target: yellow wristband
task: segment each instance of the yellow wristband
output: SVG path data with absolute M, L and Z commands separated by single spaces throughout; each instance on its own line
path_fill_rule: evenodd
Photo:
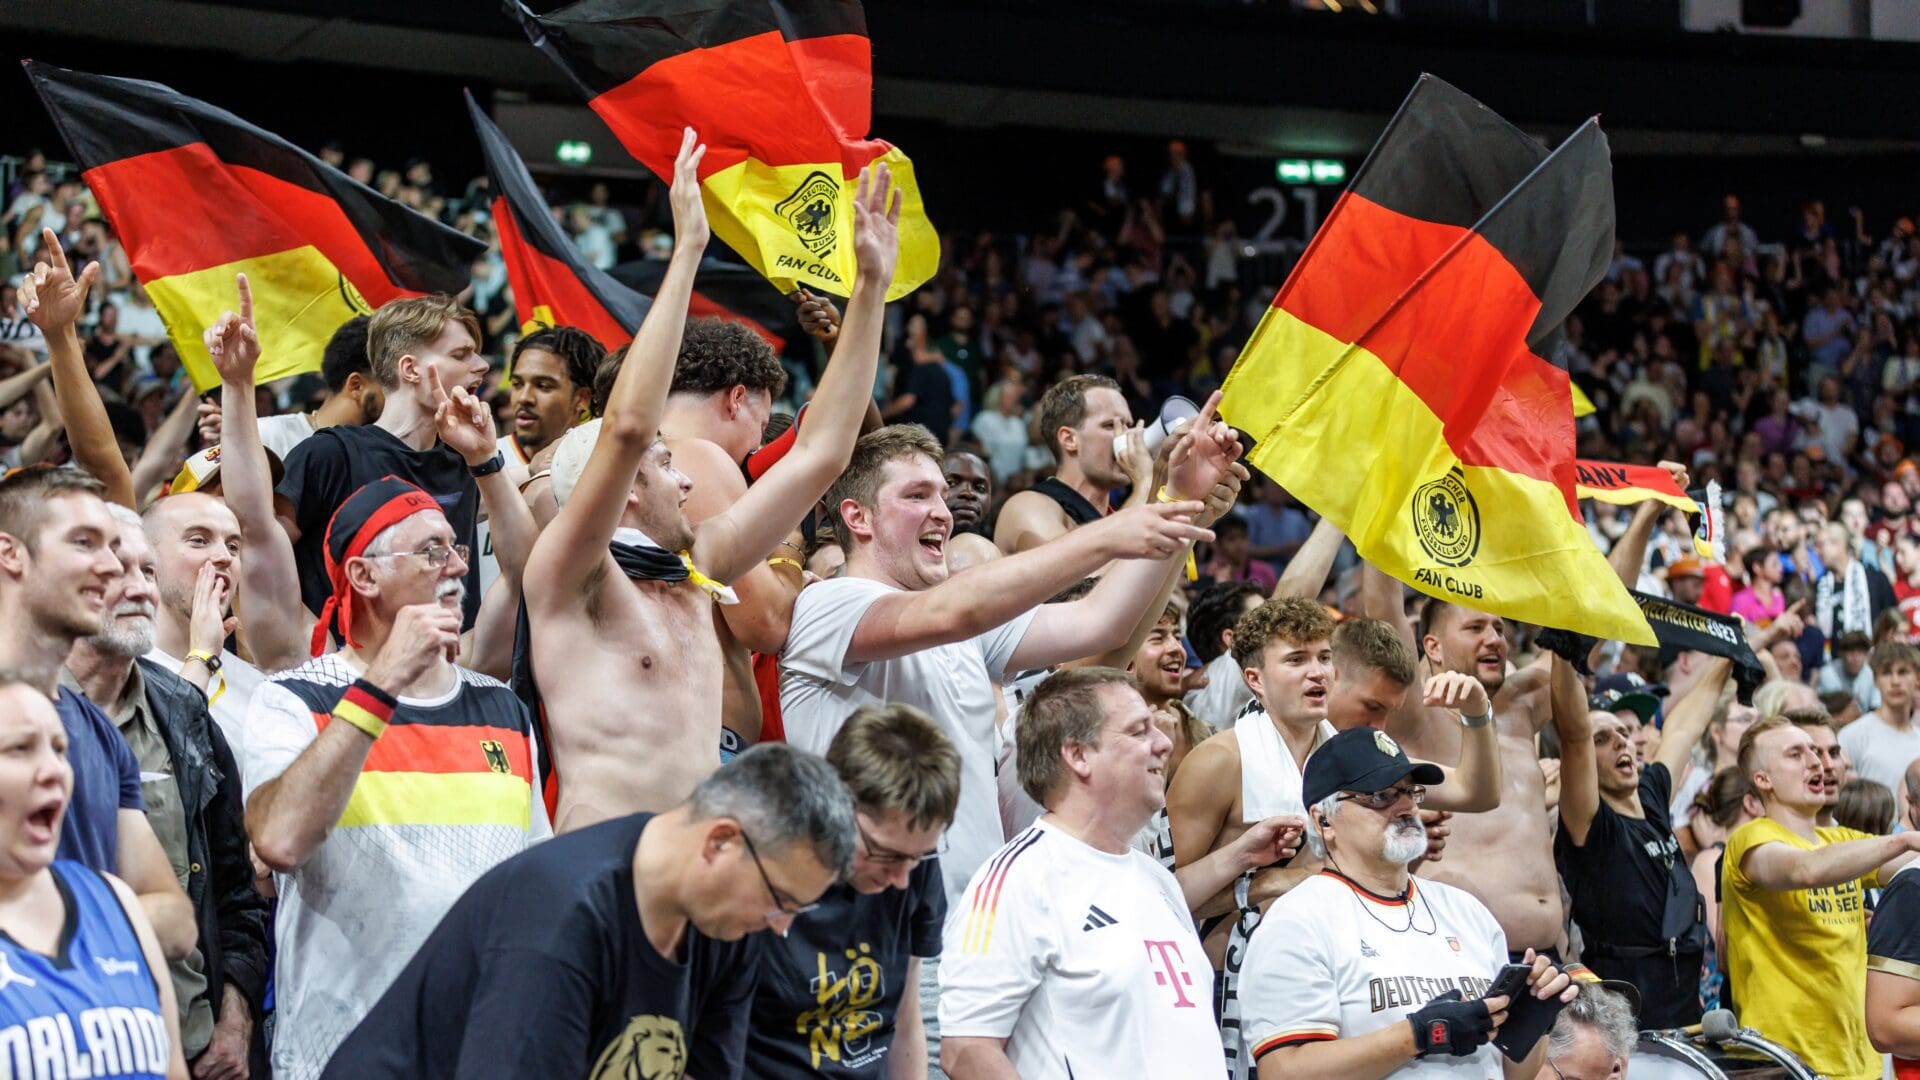
M 1161 503 L 1173 503 L 1183 501 L 1170 495 L 1167 488 L 1163 485 L 1157 491 L 1155 497 L 1155 501 Z
M 804 572 L 804 566 L 798 561 L 792 558 L 780 556 L 771 557 L 766 560 L 769 565 L 783 565 L 790 566 L 797 570 Z

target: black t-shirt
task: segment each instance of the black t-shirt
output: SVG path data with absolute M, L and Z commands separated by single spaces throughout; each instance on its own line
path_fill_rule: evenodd
M 1644 818 L 1625 817 L 1601 801 L 1583 845 L 1574 845 L 1564 827 L 1555 836 L 1556 861 L 1572 900 L 1572 915 L 1585 937 L 1582 959 L 1600 976 L 1632 982 L 1643 995 L 1642 1027 L 1666 1028 L 1699 1022 L 1699 978 L 1706 940 L 1701 899 L 1687 864 L 1681 858 L 1670 820 L 1671 777 L 1665 765 L 1654 763 L 1643 767 L 1638 790 Z
M 466 578 L 463 628 L 471 628 L 481 602 L 477 540 L 479 489 L 462 456 L 441 442 L 424 451 L 413 449 L 386 430 L 373 425 L 341 425 L 317 430 L 287 455 L 285 475 L 277 490 L 295 506 L 295 522 L 302 534 L 294 548 L 303 601 L 316 616 L 333 592 L 325 566 L 325 534 L 334 512 L 361 486 L 390 475 L 411 482 L 435 498 L 453 529 L 458 543 L 467 545 L 473 553 Z
M 770 938 L 763 949 L 760 983 L 753 1001 L 747 1053 L 748 1075 L 757 1078 L 875 1078 L 887 1076 L 888 1058 L 910 958 L 938 957 L 946 905 L 938 860 L 930 860 L 915 869 L 906 887 L 865 896 L 842 882 L 822 897 L 822 907 L 796 921 L 786 939 Z
M 404 1078 L 619 1080 L 692 1074 L 704 1080 L 742 1078 L 749 1009 L 765 935 L 756 934 L 737 942 L 718 942 L 687 926 L 677 959 L 663 958 L 648 940 L 636 906 L 632 864 L 636 844 L 652 815 L 635 813 L 558 837 L 498 865 L 468 889 L 333 1057 L 323 1077 L 341 1080 Z
M 1920 868 L 1897 873 L 1886 886 L 1868 926 L 1867 941 L 1868 970 L 1910 979 L 1920 979 Z M 1913 1068 L 1913 1059 L 1895 1057 L 1895 1076 L 1909 1075 L 1905 1070 Z
M 914 363 L 908 370 L 902 394 L 912 394 L 915 398 L 915 405 L 893 422 L 900 423 L 916 423 L 926 426 L 936 439 L 945 440 L 953 422 L 952 412 L 955 401 L 951 376 L 942 362 Z

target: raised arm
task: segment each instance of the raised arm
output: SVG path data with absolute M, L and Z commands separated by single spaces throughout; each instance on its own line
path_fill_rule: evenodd
M 1477 724 L 1465 725 L 1458 767 L 1441 766 L 1447 779 L 1430 791 L 1425 806 L 1431 810 L 1464 813 L 1487 812 L 1499 806 L 1502 775 L 1496 728 L 1492 721 L 1492 706 L 1480 681 L 1472 676 L 1456 672 L 1444 672 L 1429 677 L 1422 696 L 1425 707 L 1454 709 L 1463 720 L 1474 718 Z
M 1371 563 L 1363 563 L 1361 582 L 1362 611 L 1365 616 L 1386 622 L 1396 630 L 1417 659 L 1424 657 L 1420 642 L 1415 639 L 1414 627 L 1406 615 L 1405 602 L 1405 585 Z
M 1691 751 L 1700 740 L 1717 708 L 1720 696 L 1732 671 L 1732 662 L 1724 658 L 1713 658 L 1693 688 L 1666 714 L 1656 761 L 1668 768 L 1675 791 L 1679 789 L 1691 764 Z
M 1163 613 L 1175 589 L 1184 576 L 1185 564 L 1184 560 L 1175 560 L 1165 568 L 1159 588 L 1152 599 L 1142 609 L 1127 639 L 1115 649 L 1066 662 L 1060 666 L 1105 666 L 1124 670 L 1147 639 Z M 1222 516 L 1236 501 L 1243 484 L 1250 474 L 1244 465 L 1234 462 L 1229 473 L 1216 485 L 1206 504 L 1206 508 L 1195 520 L 1195 524 L 1208 527 Z
M 1013 665 L 1020 669 L 1047 666 L 1119 647 L 1129 638 L 1129 630 L 1143 617 L 1171 573 L 1176 573 L 1188 555 L 1186 544 L 1154 561 L 1139 560 L 1120 563 L 1108 571 L 1087 597 L 1071 603 L 1045 606 L 1035 616 L 1014 654 Z M 1215 419 L 1220 394 L 1216 390 L 1172 453 L 1166 487 L 1156 497 L 1170 499 L 1205 498 L 1230 473 L 1241 449 L 1230 428 Z
M 0 408 L 9 407 L 20 398 L 31 392 L 50 376 L 52 372 L 51 363 L 43 362 L 0 381 Z
M 198 399 L 195 393 L 183 393 L 176 405 L 150 435 L 147 444 L 133 466 L 131 481 L 136 498 L 141 498 L 177 473 L 186 455 L 185 446 L 188 435 L 194 430 Z
M 576 603 L 588 577 L 610 559 L 605 552 L 624 509 L 645 453 L 655 442 L 677 358 L 697 267 L 710 235 L 696 169 L 706 149 L 688 127 L 677 158 L 670 196 L 674 214 L 675 246 L 652 305 L 628 350 L 609 396 L 597 442 L 570 497 L 536 542 L 529 563 L 528 603 L 543 606 Z
M 716 608 L 739 643 L 756 652 L 779 653 L 790 629 L 792 607 L 803 582 L 802 570 L 787 564 L 799 562 L 803 553 L 788 546 L 793 535 L 779 541 L 771 559 L 765 559 L 730 580 L 740 603 Z M 690 478 L 693 483 L 683 507 L 689 522 L 698 527 L 722 514 L 747 494 L 748 488 L 740 468 L 718 445 L 702 440 L 682 440 L 673 444 L 675 467 Z
M 854 243 L 858 272 L 831 358 L 791 450 L 731 508 L 697 528 L 693 554 L 695 563 L 719 580 L 730 581 L 759 565 L 805 517 L 847 465 L 871 398 L 879 355 L 886 294 L 897 264 L 900 199 L 886 164 L 861 170 L 854 201 Z
M 241 528 L 243 544 L 235 606 L 256 665 L 267 672 L 289 669 L 309 659 L 311 617 L 302 601 L 292 542 L 274 512 L 270 463 L 258 433 L 254 375 L 261 351 L 254 320 L 250 284 L 244 274 L 235 275 L 239 312 L 223 312 L 202 338 L 222 382 L 221 491 Z
M 75 463 L 106 485 L 108 500 L 137 510 L 131 472 L 122 456 L 103 403 L 88 371 L 77 329 L 78 316 L 84 310 L 87 293 L 100 274 L 100 263 L 91 261 L 77 280 L 52 229 L 42 230 L 42 260 L 23 281 L 20 292 L 25 312 L 46 338 L 55 393 L 59 399 Z
M 1652 533 L 1660 518 L 1670 507 L 1656 500 L 1646 500 L 1637 505 L 1628 527 L 1609 551 L 1608 561 L 1625 585 L 1630 589 L 1635 587 L 1646 558 L 1646 550 Z M 1658 464 L 1671 475 L 1677 487 L 1684 492 L 1689 484 L 1688 472 L 1683 464 L 1672 461 L 1662 461 Z
M 55 439 L 64 429 L 64 423 L 51 384 L 43 380 L 32 387 L 40 418 L 39 422 L 20 445 L 20 460 L 23 465 L 32 465 L 44 460 Z M 50 372 L 50 365 L 42 365 Z
M 1813 850 L 1800 849 L 1782 842 L 1768 842 L 1745 852 L 1741 868 L 1752 881 L 1764 888 L 1777 891 L 1799 890 L 1835 886 L 1873 874 L 1885 864 L 1920 849 L 1920 831 L 1911 831 L 1891 835 L 1832 843 Z
M 1583 845 L 1599 807 L 1598 777 L 1591 725 L 1587 715 L 1587 699 L 1578 674 L 1564 658 L 1556 656 L 1552 659 L 1551 696 L 1553 719 L 1561 744 L 1559 815 L 1562 825 L 1575 845 Z
M 1311 599 L 1318 596 L 1324 587 L 1344 537 L 1339 528 L 1324 516 L 1317 523 L 1307 539 L 1288 563 L 1273 592 L 1274 597 L 1298 597 Z
M 970 568 L 925 591 L 891 593 L 872 603 L 856 629 L 845 658 L 851 663 L 876 662 L 979 635 L 1044 604 L 1046 600 L 1113 559 L 1163 559 L 1184 551 L 1187 544 L 1212 534 L 1187 522 L 1204 507 L 1199 502 L 1150 505 L 1120 512 L 1033 549 Z M 1113 634 L 1115 643 L 1130 621 Z M 1014 668 L 1022 663 L 1016 651 Z

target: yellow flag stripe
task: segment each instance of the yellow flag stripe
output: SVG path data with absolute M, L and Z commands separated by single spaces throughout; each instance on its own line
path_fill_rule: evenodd
M 1501 469 L 1462 465 L 1445 438 L 1442 423 L 1429 406 L 1370 351 L 1351 347 L 1280 308 L 1270 308 L 1227 381 L 1222 416 L 1258 438 L 1251 462 L 1344 531 L 1363 558 L 1427 594 L 1520 620 L 1649 645 L 1655 638 L 1633 600 L 1553 484 Z M 1325 383 L 1281 423 L 1281 413 L 1317 378 Z
M 785 294 L 803 285 L 847 297 L 857 271 L 853 243 L 853 208 L 858 179 L 842 180 L 839 163 L 772 166 L 751 158 L 708 176 L 703 183 L 704 200 L 713 232 Z M 939 236 L 926 215 L 911 160 L 894 147 L 873 162 L 888 164 L 901 204 L 898 263 L 886 296 L 889 301 L 898 300 L 932 278 L 939 268 Z M 832 207 L 824 220 L 816 213 L 823 201 Z
M 526 829 L 530 823 L 532 788 L 524 777 L 490 772 L 454 773 L 362 772 L 339 823 L 340 827 L 371 825 L 502 825 Z
M 248 258 L 197 271 L 160 278 L 145 284 L 196 391 L 205 392 L 221 383 L 201 337 L 222 312 L 238 309 L 235 274 L 247 273 L 255 300 L 255 320 L 263 349 L 254 380 L 260 384 L 299 373 L 320 371 L 325 344 L 347 320 L 371 310 L 365 300 L 318 249 L 310 245 L 271 254 Z
M 1574 417 L 1581 418 L 1595 413 L 1597 410 L 1594 404 L 1577 383 L 1569 383 Z

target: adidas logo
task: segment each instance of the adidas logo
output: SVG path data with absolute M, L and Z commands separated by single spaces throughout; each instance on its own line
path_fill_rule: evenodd
M 1105 912 L 1096 905 L 1091 905 L 1085 922 L 1082 927 L 1083 931 L 1089 931 L 1117 924 L 1117 919 Z
M 1363 957 L 1375 958 L 1380 954 L 1363 939 L 1360 939 L 1360 952 Z

